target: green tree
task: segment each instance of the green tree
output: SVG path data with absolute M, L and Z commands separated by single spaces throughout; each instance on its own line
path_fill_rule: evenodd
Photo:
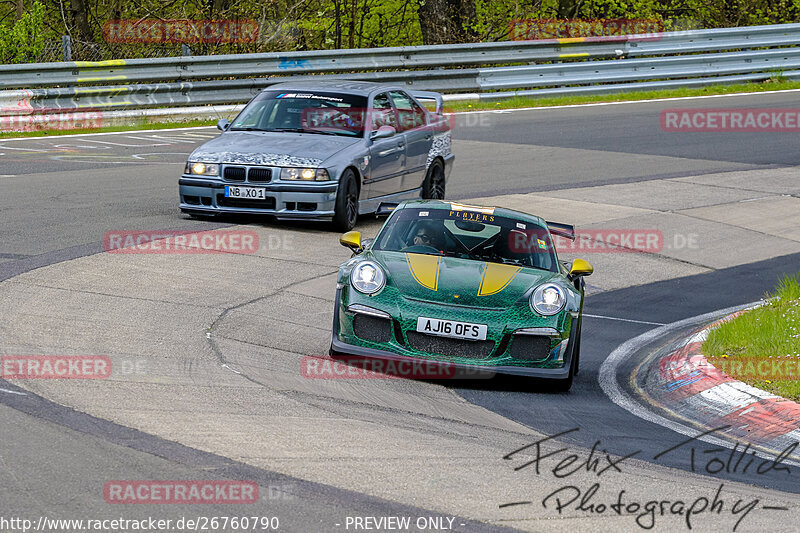
M 37 1 L 32 6 L 30 11 L 21 15 L 13 25 L 0 25 L 0 63 L 22 63 L 34 61 L 41 53 L 44 47 L 44 6 Z

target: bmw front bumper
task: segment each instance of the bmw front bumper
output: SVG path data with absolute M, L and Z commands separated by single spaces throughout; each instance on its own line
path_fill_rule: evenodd
M 338 182 L 308 183 L 280 182 L 257 183 L 243 182 L 232 182 L 191 175 L 183 175 L 179 181 L 180 207 L 181 211 L 209 215 L 227 213 L 250 214 L 266 214 L 285 219 L 330 219 L 334 216 Z M 232 186 L 260 188 L 265 189 L 265 200 L 225 198 L 225 185 Z

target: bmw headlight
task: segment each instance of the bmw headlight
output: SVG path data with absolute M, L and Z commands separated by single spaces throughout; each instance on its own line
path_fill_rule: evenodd
M 217 164 L 197 162 L 187 162 L 185 169 L 186 174 L 209 176 L 219 176 L 219 165 Z
M 564 308 L 566 301 L 566 297 L 564 289 L 557 285 L 550 283 L 545 283 L 535 289 L 530 298 L 530 304 L 531 308 L 534 312 L 544 316 L 549 316 L 554 315 Z
M 280 180 L 287 180 L 312 181 L 327 181 L 331 179 L 326 169 L 322 168 L 303 168 L 290 167 L 281 169 Z
M 386 280 L 385 274 L 379 265 L 372 261 L 362 261 L 355 266 L 352 271 L 350 276 L 352 286 L 358 291 L 365 294 L 373 294 L 379 291 L 384 287 Z

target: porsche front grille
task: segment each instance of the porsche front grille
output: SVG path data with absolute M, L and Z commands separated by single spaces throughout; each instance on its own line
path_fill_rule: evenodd
M 550 355 L 551 345 L 551 338 L 543 335 L 514 335 L 511 343 L 510 354 L 513 358 L 528 361 L 538 361 L 546 359 Z
M 492 341 L 472 341 L 428 335 L 414 331 L 408 331 L 407 336 L 409 345 L 416 350 L 454 357 L 476 359 L 484 359 L 490 356 L 495 343 Z
M 354 333 L 359 337 L 365 340 L 384 343 L 391 341 L 391 321 L 388 319 L 375 317 L 363 314 L 355 314 L 353 325 Z

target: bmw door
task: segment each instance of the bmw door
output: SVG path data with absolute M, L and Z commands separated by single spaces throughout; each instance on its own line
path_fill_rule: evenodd
M 432 143 L 433 131 L 426 123 L 426 113 L 416 101 L 403 91 L 391 91 L 390 95 L 397 110 L 400 129 L 404 134 L 406 142 L 406 158 L 405 173 L 400 190 L 412 190 L 421 186 L 426 174 L 427 159 Z

